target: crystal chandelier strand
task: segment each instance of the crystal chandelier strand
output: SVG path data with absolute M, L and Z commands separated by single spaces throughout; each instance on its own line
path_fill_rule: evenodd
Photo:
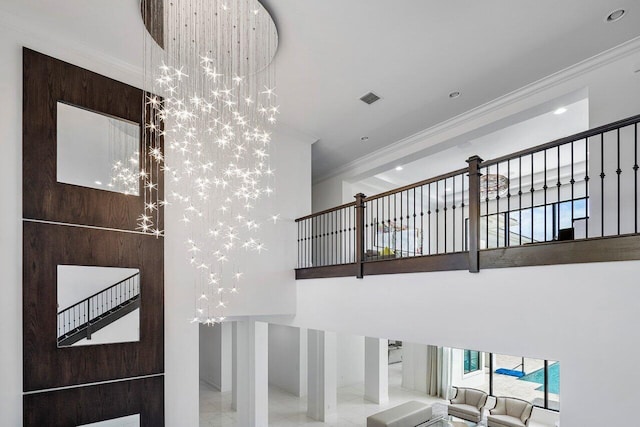
M 225 1 L 221 0 L 171 0 L 164 3 L 164 52 L 145 55 L 145 82 L 149 82 L 153 93 L 162 97 L 158 115 L 151 118 L 144 130 L 153 138 L 165 137 L 165 152 L 158 153 L 154 144 L 144 157 L 143 176 L 145 183 L 145 213 L 141 216 L 140 227 L 143 231 L 161 233 L 159 226 L 160 205 L 170 203 L 173 209 L 180 209 L 188 237 L 185 246 L 189 261 L 196 272 L 194 287 L 196 312 L 193 320 L 210 324 L 223 317 L 228 297 L 238 292 L 247 251 L 262 252 L 266 248 L 259 238 L 259 231 L 266 218 L 265 201 L 272 192 L 273 171 L 270 165 L 270 146 L 271 132 L 277 113 L 274 66 L 269 66 L 277 46 L 277 34 L 271 17 L 256 0 Z M 162 200 L 158 200 L 158 190 L 153 184 L 162 170 L 175 189 Z

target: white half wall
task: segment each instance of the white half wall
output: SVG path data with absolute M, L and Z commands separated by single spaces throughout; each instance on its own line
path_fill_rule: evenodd
M 281 322 L 303 327 L 376 337 L 392 337 L 403 341 L 405 364 L 411 356 L 410 343 L 420 343 L 553 360 L 559 360 L 562 365 L 561 420 L 564 427 L 592 425 L 593 408 L 606 408 L 611 425 L 621 424 L 634 417 L 634 407 L 619 396 L 637 396 L 636 385 L 640 380 L 640 371 L 627 369 L 635 363 L 634 356 L 640 349 L 640 331 L 635 326 L 640 306 L 640 288 L 637 281 L 640 261 L 615 262 L 481 270 L 478 275 L 464 271 L 368 276 L 361 280 L 353 278 L 298 280 L 298 313 L 293 320 L 282 318 Z M 359 310 L 354 310 L 354 301 L 358 302 Z

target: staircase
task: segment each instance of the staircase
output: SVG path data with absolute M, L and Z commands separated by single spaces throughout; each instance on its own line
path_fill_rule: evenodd
M 57 336 L 58 346 L 70 346 L 83 339 L 91 340 L 92 334 L 109 325 L 140 307 L 140 289 L 139 272 L 116 283 L 63 310 L 58 313 L 58 329 Z

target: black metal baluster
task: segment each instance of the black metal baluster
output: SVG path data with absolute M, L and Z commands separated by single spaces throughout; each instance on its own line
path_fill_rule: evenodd
M 428 209 L 427 213 L 428 233 L 429 237 L 428 242 L 428 253 L 430 256 L 431 252 L 431 242 L 432 238 L 431 233 L 431 183 L 429 183 L 428 186 Z
M 380 242 L 378 240 L 378 235 L 380 231 L 380 198 L 376 198 L 376 239 L 374 247 L 377 248 L 381 247 L 380 246 Z M 384 229 L 384 215 L 383 213 L 382 222 L 382 226 Z
M 436 207 L 435 211 L 436 215 L 436 241 L 435 239 L 436 245 L 436 254 L 440 253 L 440 249 L 439 244 L 440 243 L 439 236 L 439 187 L 438 182 L 435 182 L 436 198 Z
M 547 181 L 547 150 L 543 150 L 544 159 L 543 157 L 544 175 L 544 182 L 543 186 L 544 194 L 543 192 L 544 206 L 544 238 L 546 242 L 547 240 L 547 203 L 548 205 L 547 198 L 547 188 L 548 190 Z
M 588 198 L 585 202 L 586 215 L 585 226 L 585 238 L 589 237 L 588 231 L 590 218 L 589 211 L 590 201 L 588 184 L 589 182 L 589 171 L 590 163 L 589 159 L 588 140 L 589 139 L 585 138 L 585 179 L 584 177 L 585 185 L 585 196 Z
M 574 141 L 571 141 L 571 177 L 570 181 L 571 187 L 571 222 L 570 226 L 573 230 L 574 226 L 574 202 L 575 198 L 574 187 L 575 182 L 574 173 Z M 557 208 L 559 209 L 560 204 Z
M 500 229 L 499 225 L 500 215 L 500 206 L 499 181 L 500 174 L 499 173 L 499 163 L 497 163 L 496 166 L 496 204 L 496 211 L 495 215 L 496 221 L 496 248 L 500 247 Z
M 298 221 L 298 260 L 297 265 L 299 269 L 301 267 L 300 256 L 300 245 L 301 225 L 302 225 L 300 221 Z
M 337 224 L 338 224 L 337 220 L 337 216 L 338 210 L 332 212 L 332 226 L 331 230 L 332 240 L 332 265 L 338 264 L 337 236 L 338 232 Z
M 420 213 L 421 227 L 420 231 L 421 235 L 421 255 L 424 255 L 424 211 L 423 194 L 423 190 L 424 186 L 422 184 L 420 187 L 420 199 L 421 197 L 420 208 L 421 206 Z
M 403 255 L 403 247 L 404 249 L 403 242 L 403 196 L 404 192 L 401 192 L 400 195 L 400 249 L 399 254 L 401 258 Z M 397 251 L 396 254 L 397 256 Z
M 455 217 L 456 207 L 455 193 L 456 194 L 455 188 L 456 176 L 452 176 L 452 199 L 453 197 L 452 204 L 452 235 L 453 243 L 452 252 L 456 252 L 456 246 L 455 223 L 456 215 Z
M 519 245 L 522 245 L 522 158 L 521 156 L 518 158 L 519 162 L 518 172 L 519 174 L 519 189 L 518 193 L 519 201 L 519 211 L 518 209 L 519 217 Z
M 410 227 L 410 198 L 409 196 L 410 194 L 408 189 L 406 192 L 407 195 L 406 200 L 407 204 L 406 209 L 406 218 L 407 236 L 407 256 L 411 256 L 410 251 L 409 253 L 410 245 L 410 237 L 409 233 Z
M 601 172 L 600 176 L 601 180 L 601 236 L 604 236 L 605 231 L 604 228 L 604 180 L 605 176 L 604 169 L 604 133 L 600 133 L 601 141 L 600 147 L 601 151 Z
M 489 167 L 484 169 L 485 173 L 484 174 L 486 178 L 484 183 L 485 195 L 485 211 L 486 209 L 485 216 L 485 249 L 489 249 L 489 220 L 490 216 L 489 211 L 489 171 L 490 173 Z M 483 187 L 481 183 L 481 192 Z
M 507 247 L 511 246 L 510 243 L 511 239 L 510 232 L 510 217 L 511 209 L 510 205 L 511 193 L 510 189 L 511 183 L 511 169 L 510 165 L 511 159 L 507 160 L 507 196 L 506 194 L 507 200 L 507 214 L 505 220 L 505 232 L 507 236 L 505 240 Z
M 447 200 L 447 196 L 446 177 L 443 183 L 443 185 L 444 198 L 443 199 L 443 207 L 444 229 L 444 248 L 443 253 L 447 253 Z
M 393 249 L 395 254 L 398 252 L 396 243 L 397 237 L 397 212 L 398 214 L 397 207 L 397 193 L 394 193 L 393 197 L 394 201 L 393 200 L 394 207 L 393 216 L 394 214 L 393 225 L 394 245 Z
M 634 172 L 634 233 L 638 233 L 638 168 L 639 170 L 638 161 L 638 125 L 637 122 L 634 126 L 634 164 L 633 168 Z
M 620 196 L 621 174 L 622 171 L 620 165 L 620 127 L 617 130 L 617 167 L 616 171 L 617 177 L 617 234 L 620 235 L 621 227 L 621 203 Z
M 531 163 L 531 169 L 530 173 L 531 179 L 531 186 L 530 190 L 531 200 L 531 242 L 535 241 L 534 240 L 534 194 L 535 190 L 534 185 L 534 157 L 533 152 L 531 155 L 530 153 Z
M 417 255 L 417 248 L 416 244 L 417 226 L 416 221 L 417 217 L 416 210 L 416 187 L 414 187 L 413 190 L 413 220 L 414 224 L 413 229 L 413 256 Z
M 463 250 L 468 250 L 467 236 L 468 234 L 466 230 L 465 223 L 465 208 L 464 210 L 465 205 L 464 201 L 465 179 L 465 174 L 461 174 L 461 224 L 462 236 L 463 240 L 462 245 Z M 469 186 L 467 182 L 467 190 Z

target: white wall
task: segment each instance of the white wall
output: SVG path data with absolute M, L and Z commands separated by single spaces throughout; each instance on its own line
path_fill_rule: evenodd
M 306 364 L 302 363 L 302 355 L 306 360 L 306 341 L 303 343 L 302 331 L 306 337 L 306 331 L 296 327 L 283 326 L 275 324 L 269 324 L 268 340 L 269 354 L 268 360 L 269 368 L 268 378 L 269 384 L 277 387 L 296 396 L 302 396 L 306 394 L 306 379 L 307 375 L 306 368 Z
M 277 314 L 293 314 L 295 310 L 295 282 L 293 269 L 297 260 L 297 225 L 294 220 L 309 213 L 311 206 L 311 140 L 286 128 L 282 127 L 274 130 L 272 138 L 272 147 L 271 160 L 275 173 L 274 193 L 268 203 L 281 218 L 275 224 L 269 221 L 261 226 L 261 239 L 266 245 L 266 250 L 261 254 L 252 252 L 247 255 L 251 258 L 251 269 L 246 272 L 239 284 L 239 293 L 228 298 L 229 304 L 225 313 L 226 317 Z M 182 256 L 184 268 L 193 268 L 187 264 L 186 256 Z
M 561 420 L 564 427 L 592 425 L 593 408 L 606 408 L 611 425 L 622 424 L 634 416 L 634 407 L 619 396 L 638 396 L 635 386 L 640 380 L 640 372 L 627 369 L 635 363 L 634 356 L 640 349 L 640 330 L 634 327 L 640 304 L 640 289 L 636 284 L 640 261 L 599 263 L 483 270 L 478 275 L 463 271 L 405 274 L 394 275 L 391 283 L 388 276 L 368 276 L 363 279 L 344 278 L 304 280 L 298 282 L 298 313 L 293 320 L 279 319 L 299 326 L 360 335 L 397 338 L 405 342 L 421 343 L 458 348 L 466 348 L 505 354 L 520 354 L 535 358 L 559 360 L 562 366 Z M 358 310 L 353 309 L 354 300 L 358 302 Z M 405 351 L 405 362 L 409 352 Z
M 337 371 L 337 387 L 341 387 L 364 383 L 365 367 L 365 343 L 364 336 L 358 336 L 349 334 L 337 333 L 337 353 L 336 357 Z

